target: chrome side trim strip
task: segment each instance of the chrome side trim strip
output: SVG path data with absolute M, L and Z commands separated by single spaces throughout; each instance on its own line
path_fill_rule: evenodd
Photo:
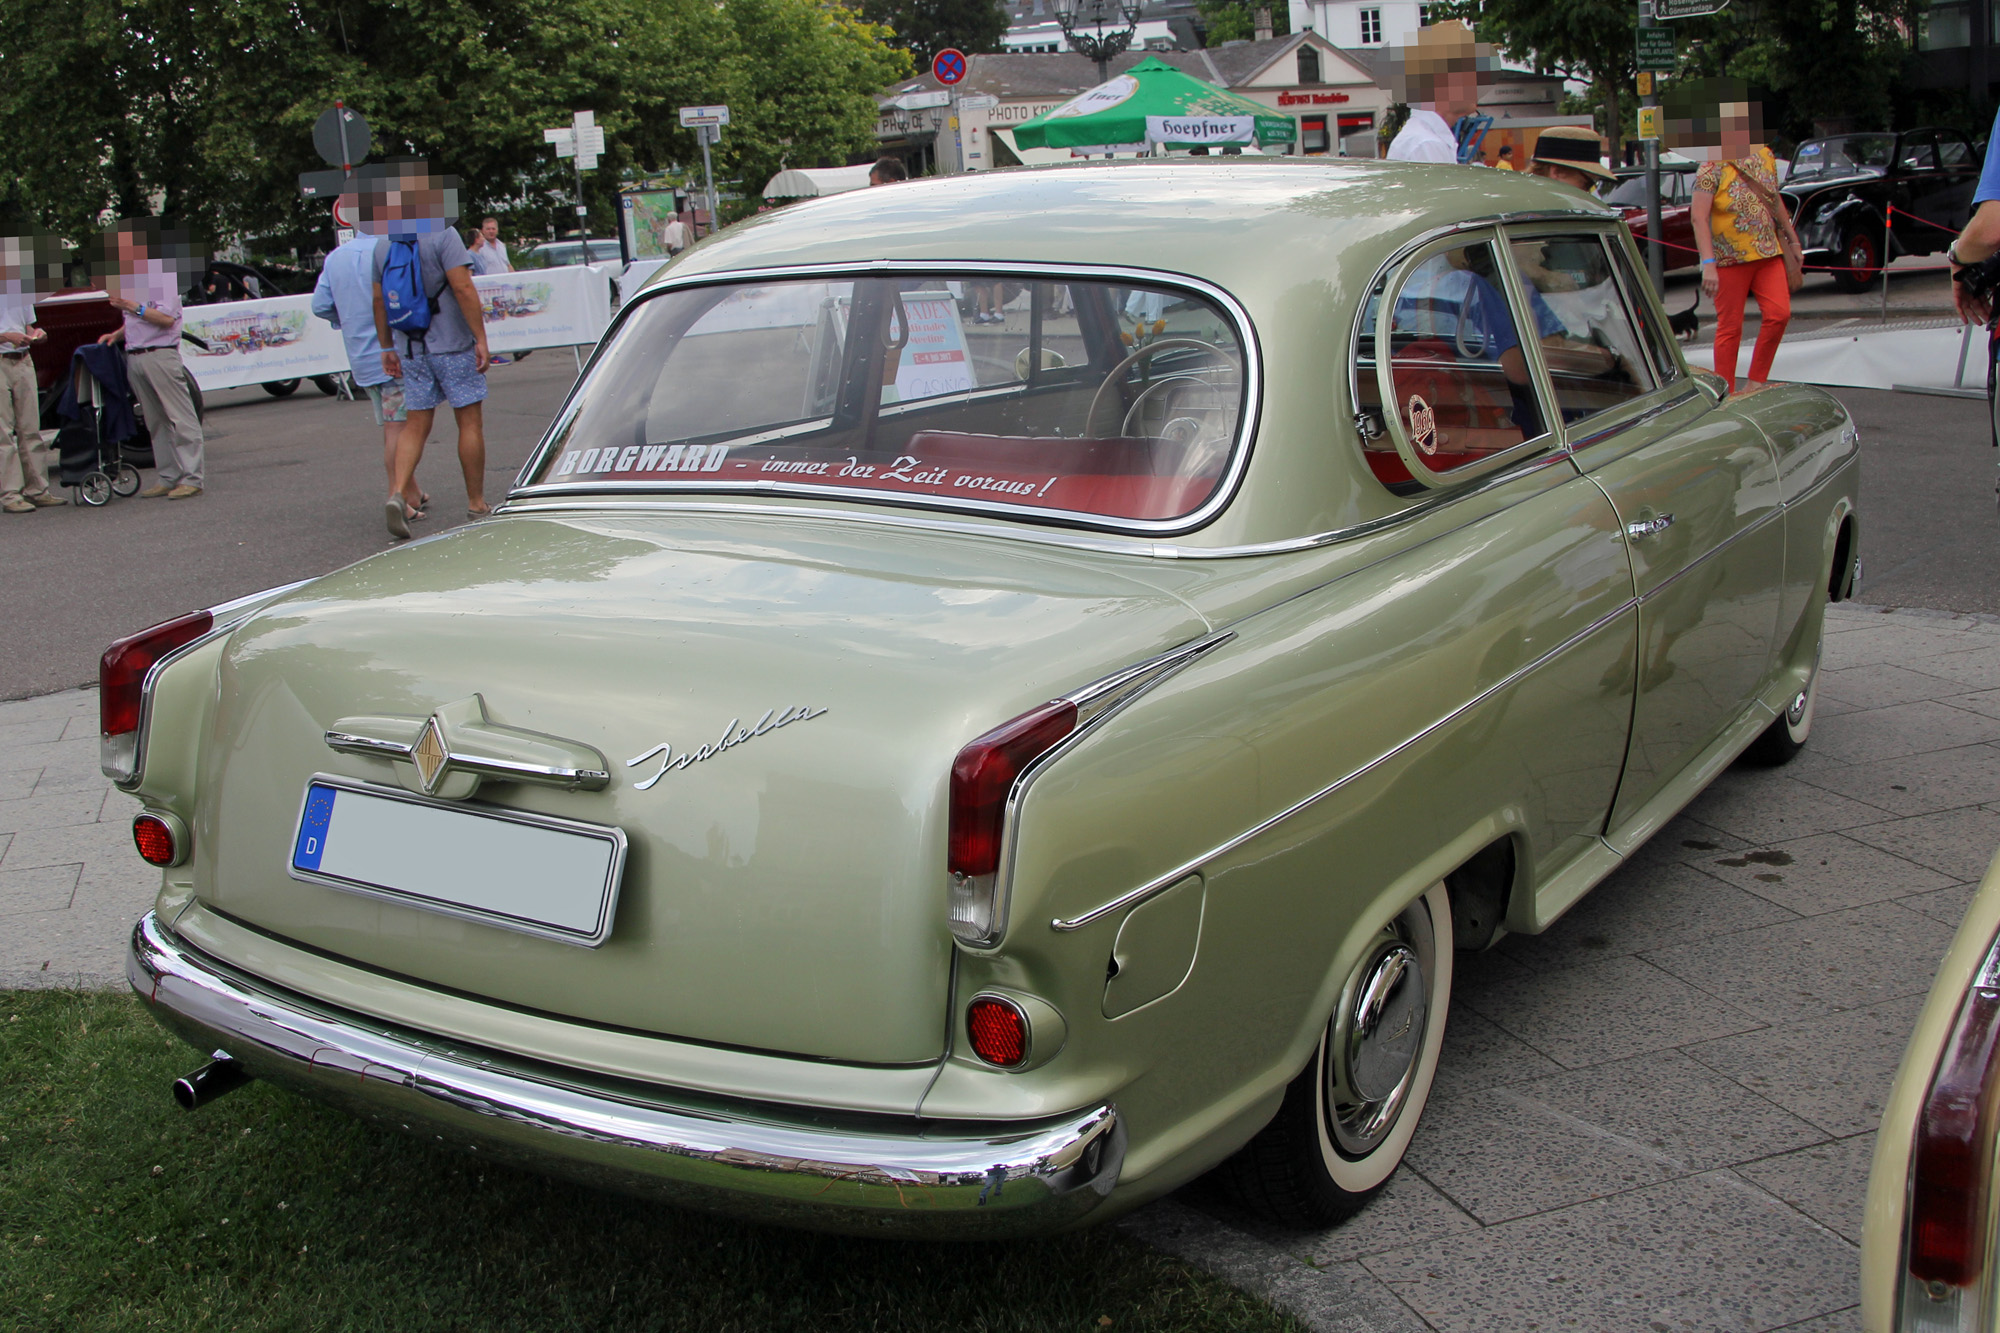
M 329 747 L 338 751 L 394 759 L 411 759 L 416 744 L 390 741 L 329 729 L 324 734 L 324 741 Z
M 831 1116 L 815 1108 L 768 1107 L 690 1096 L 671 1088 L 610 1080 L 454 1043 L 339 1009 L 251 977 L 193 950 L 149 912 L 133 930 L 126 964 L 128 981 L 162 1023 L 205 1051 L 222 1049 L 254 1075 L 342 1107 L 548 1173 L 636 1191 L 676 1204 L 770 1222 L 868 1234 L 960 1239 L 1035 1234 L 1071 1226 L 1098 1208 L 1118 1184 L 1127 1131 L 1117 1109 L 1106 1103 L 1037 1121 L 969 1124 L 888 1116 Z
M 1137 905 L 1330 796 L 1461 717 L 1577 645 L 1637 606 L 1636 598 L 1627 600 L 1533 662 L 1523 665 L 1493 685 L 1353 771 L 1227 841 L 1112 900 L 1070 919 L 1054 918 L 1050 924 L 1058 932 L 1073 932 L 1116 912 Z

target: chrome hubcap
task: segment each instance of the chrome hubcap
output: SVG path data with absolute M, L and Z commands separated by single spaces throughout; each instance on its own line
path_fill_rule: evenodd
M 1378 1145 L 1395 1123 L 1406 1100 L 1424 1044 L 1429 1015 L 1429 980 L 1422 956 L 1402 934 L 1400 919 L 1380 938 L 1350 982 L 1337 1015 L 1327 1074 L 1327 1098 L 1333 1135 L 1340 1150 L 1350 1155 L 1363 1155 Z

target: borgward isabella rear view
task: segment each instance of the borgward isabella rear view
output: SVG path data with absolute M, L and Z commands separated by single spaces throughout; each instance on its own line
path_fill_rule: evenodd
M 144 803 L 135 838 L 164 881 L 131 943 L 130 978 L 158 1018 L 214 1059 L 176 1089 L 191 1108 L 253 1076 L 485 1154 L 686 1205 L 821 1229 L 941 1237 L 1038 1233 L 1111 1217 L 1215 1167 L 1274 1220 L 1324 1226 L 1363 1205 L 1395 1171 L 1426 1104 L 1448 1020 L 1454 955 L 1548 926 L 1739 756 L 1782 763 L 1809 737 L 1824 606 L 1850 592 L 1858 553 L 1855 431 L 1819 390 L 1777 385 L 1733 397 L 1685 365 L 1616 214 L 1575 192 L 1510 174 L 1402 164 L 1194 160 L 984 173 L 821 199 L 750 221 L 682 255 L 624 309 L 495 517 L 319 578 L 169 622 L 111 647 L 102 679 L 105 770 Z

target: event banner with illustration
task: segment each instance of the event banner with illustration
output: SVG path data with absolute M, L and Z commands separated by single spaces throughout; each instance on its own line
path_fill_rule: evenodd
M 208 345 L 183 344 L 184 360 L 204 392 L 349 371 L 348 358 L 340 331 L 311 313 L 309 294 L 186 307 L 184 330 Z M 490 348 L 495 353 L 595 343 L 610 322 L 610 268 L 575 266 L 475 277 Z
M 185 307 L 183 331 L 207 343 L 206 349 L 184 342 L 184 361 L 203 391 L 338 373 L 349 369 L 341 333 L 310 313 L 311 296 L 303 295 Z
M 608 325 L 611 308 L 610 286 L 613 266 L 581 265 L 480 276 L 474 279 L 486 325 L 489 349 L 496 353 L 595 343 Z

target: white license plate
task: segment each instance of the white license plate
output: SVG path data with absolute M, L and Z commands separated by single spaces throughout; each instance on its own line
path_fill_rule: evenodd
M 465 808 L 412 795 L 316 775 L 306 790 L 291 860 L 292 877 L 504 928 L 587 946 L 600 945 L 610 934 L 626 849 L 623 830 L 526 813 Z

